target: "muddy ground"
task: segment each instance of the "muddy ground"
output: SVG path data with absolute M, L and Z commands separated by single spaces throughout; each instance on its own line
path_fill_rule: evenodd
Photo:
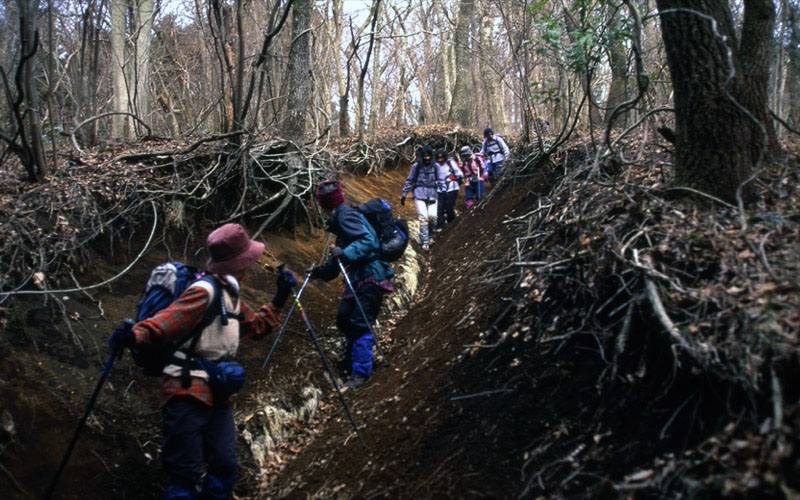
M 367 386 L 345 394 L 367 443 L 360 448 L 299 318 L 294 317 L 267 370 L 259 367 L 273 339 L 242 345 L 240 352 L 250 380 L 236 402 L 241 469 L 236 498 L 324 498 L 561 497 L 565 498 L 762 496 L 794 498 L 800 471 L 794 451 L 750 479 L 744 443 L 727 458 L 713 444 L 757 436 L 760 402 L 726 381 L 690 365 L 676 365 L 660 326 L 648 315 L 633 314 L 625 352 L 612 361 L 595 335 L 561 337 L 547 328 L 565 323 L 560 309 L 542 307 L 522 317 L 509 315 L 537 302 L 511 290 L 520 277 L 520 268 L 501 265 L 519 240 L 509 221 L 535 209 L 559 173 L 544 167 L 494 189 L 484 203 L 468 212 L 459 199 L 460 217 L 440 234 L 430 252 L 410 255 L 418 261 L 411 302 L 394 304 L 383 313 L 378 330 L 389 366 L 378 366 Z M 44 302 L 42 297 L 22 298 L 4 306 L 5 327 L 0 345 L 0 400 L 3 422 L 0 455 L 0 489 L 7 498 L 40 497 L 52 477 L 108 353 L 104 343 L 116 320 L 132 313 L 148 271 L 167 257 L 202 264 L 198 237 L 162 238 L 123 278 L 103 288 Z M 141 376 L 129 358 L 117 361 L 54 497 L 61 498 L 158 498 L 165 481 L 159 462 L 158 381 Z M 300 228 L 290 233 L 265 235 L 267 254 L 245 283 L 244 300 L 257 305 L 272 296 L 275 265 L 283 262 L 300 272 L 323 255 L 323 231 Z M 333 362 L 341 357 L 341 341 L 332 323 L 342 284 L 338 281 L 310 285 L 302 300 Z M 126 248 L 97 246 L 98 256 L 90 273 L 75 278 L 82 284 L 102 281 L 125 267 L 146 243 L 150 227 L 140 227 L 132 234 Z M 396 202 L 405 172 L 402 167 L 364 178 L 345 178 L 349 201 L 381 196 Z M 786 386 L 786 425 L 796 429 L 798 392 Z M 549 295 L 570 294 L 568 284 L 546 290 Z M 396 209 L 413 219 L 411 204 Z M 597 301 L 610 301 L 597 283 Z M 572 303 L 569 312 L 595 306 Z

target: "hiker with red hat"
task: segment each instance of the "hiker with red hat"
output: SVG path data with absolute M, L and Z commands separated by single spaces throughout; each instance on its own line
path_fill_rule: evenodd
M 343 264 L 356 295 L 346 285 L 336 316 L 337 327 L 347 340 L 347 346 L 345 363 L 349 374 L 344 386 L 357 389 L 371 377 L 373 357 L 372 351 L 374 339 L 369 327 L 377 317 L 385 294 L 394 291 L 391 281 L 394 272 L 390 265 L 379 258 L 380 246 L 379 239 L 373 227 L 359 210 L 344 203 L 344 191 L 338 181 L 324 181 L 316 187 L 315 196 L 320 206 L 329 216 L 327 229 L 337 236 L 335 243 L 330 249 L 330 255 L 326 262 L 311 269 L 311 277 L 329 282 L 340 274 L 339 261 Z M 363 315 L 358 306 L 358 301 L 363 309 Z
M 256 311 L 239 298 L 240 285 L 248 270 L 262 255 L 265 244 L 250 239 L 240 224 L 226 224 L 209 233 L 206 244 L 210 257 L 205 266 L 205 273 L 213 278 L 194 281 L 171 305 L 127 329 L 116 329 L 109 342 L 113 350 L 149 343 L 168 343 L 179 346 L 164 368 L 161 395 L 162 425 L 162 461 L 170 480 L 164 492 L 164 499 L 228 499 L 233 489 L 237 465 L 235 425 L 231 403 L 234 394 L 244 382 L 244 370 L 234 360 L 241 337 L 263 337 L 279 324 L 277 314 L 285 303 L 296 280 L 290 271 L 284 269 L 277 276 L 277 291 L 270 302 Z M 219 301 L 223 312 L 202 326 L 207 310 Z

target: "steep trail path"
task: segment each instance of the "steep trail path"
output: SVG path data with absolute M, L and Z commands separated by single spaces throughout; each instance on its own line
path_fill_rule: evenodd
M 441 494 L 456 495 L 469 489 L 473 483 L 478 491 L 503 493 L 499 477 L 496 486 L 486 484 L 486 473 L 494 467 L 489 463 L 481 473 L 460 469 L 457 464 L 465 462 L 465 453 L 479 460 L 490 443 L 462 428 L 453 434 L 447 426 L 449 416 L 462 412 L 470 398 L 492 396 L 468 394 L 468 387 L 485 378 L 488 372 L 482 366 L 464 376 L 463 361 L 480 350 L 480 337 L 500 304 L 497 277 L 482 276 L 486 260 L 492 260 L 494 251 L 506 245 L 513 236 L 504 231 L 503 218 L 511 215 L 528 190 L 518 185 L 467 213 L 463 206 L 463 192 L 458 204 L 459 218 L 442 232 L 424 262 L 420 284 L 411 306 L 390 332 L 389 368 L 379 367 L 366 386 L 348 395 L 357 419 L 363 426 L 367 449 L 360 449 L 342 415 L 287 465 L 286 471 L 262 492 L 271 496 L 403 496 Z M 408 218 L 415 217 L 408 204 L 403 211 Z M 453 490 L 441 488 L 451 482 Z

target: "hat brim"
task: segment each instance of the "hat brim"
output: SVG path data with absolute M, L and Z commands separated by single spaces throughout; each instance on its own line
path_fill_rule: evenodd
M 216 261 L 209 259 L 206 264 L 206 271 L 215 274 L 233 274 L 244 270 L 248 268 L 257 261 L 263 254 L 265 247 L 264 243 L 252 240 L 250 240 L 250 245 L 246 250 L 233 258 L 222 261 Z

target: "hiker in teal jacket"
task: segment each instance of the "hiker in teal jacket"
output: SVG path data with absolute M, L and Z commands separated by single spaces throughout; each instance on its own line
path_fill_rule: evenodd
M 347 339 L 347 363 L 350 373 L 345 385 L 354 388 L 363 385 L 372 374 L 372 355 L 373 339 L 370 329 L 380 311 L 383 295 L 394 291 L 391 281 L 394 272 L 389 264 L 379 259 L 380 242 L 374 228 L 358 210 L 345 204 L 343 191 L 338 182 L 331 181 L 320 184 L 317 188 L 315 195 L 321 207 L 330 214 L 328 229 L 336 235 L 336 241 L 330 252 L 330 256 L 325 263 L 312 269 L 311 277 L 330 281 L 340 273 L 337 259 L 341 260 L 367 317 L 368 323 L 358 307 L 350 290 L 346 285 L 337 314 L 337 327 Z

